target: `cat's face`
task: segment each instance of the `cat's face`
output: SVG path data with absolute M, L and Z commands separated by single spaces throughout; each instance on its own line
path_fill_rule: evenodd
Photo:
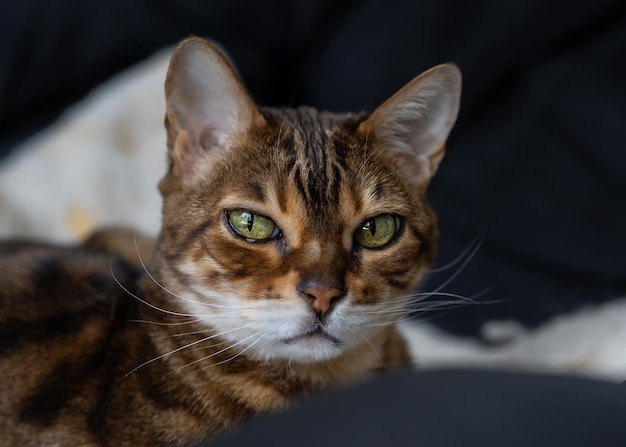
M 165 201 L 161 247 L 176 282 L 180 303 L 187 313 L 197 315 L 232 344 L 259 358 L 310 362 L 331 359 L 357 346 L 367 345 L 383 328 L 398 319 L 434 255 L 437 235 L 435 217 L 424 198 L 426 186 L 442 157 L 444 141 L 457 113 L 459 81 L 458 71 L 449 65 L 413 82 L 369 116 L 321 114 L 313 109 L 279 110 L 257 108 L 217 50 L 197 38 L 181 44 L 171 63 L 167 84 L 170 171 L 160 185 Z

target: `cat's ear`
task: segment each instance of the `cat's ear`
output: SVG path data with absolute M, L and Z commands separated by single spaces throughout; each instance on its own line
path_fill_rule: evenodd
M 165 122 L 168 134 L 168 146 L 173 164 L 172 170 L 184 183 L 192 183 L 195 176 L 202 167 L 200 162 L 207 160 L 210 155 L 223 155 L 232 150 L 238 138 L 243 137 L 251 127 L 265 121 L 229 62 L 215 46 L 201 38 L 191 37 L 181 42 L 173 54 L 168 70 L 165 86 L 167 113 Z
M 461 72 L 455 64 L 445 64 L 434 67 L 415 78 L 379 107 L 360 125 L 359 129 L 370 141 L 374 140 L 379 148 L 390 153 L 397 162 L 398 168 L 413 185 L 420 190 L 425 189 L 436 171 L 445 151 L 445 142 L 455 122 L 459 107 L 461 88 Z

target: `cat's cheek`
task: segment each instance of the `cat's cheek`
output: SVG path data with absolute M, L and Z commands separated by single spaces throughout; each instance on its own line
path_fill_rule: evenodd
M 214 291 L 225 292 L 236 290 L 239 295 L 252 299 L 277 299 L 284 295 L 280 291 L 281 277 L 285 275 L 281 262 L 267 253 L 263 247 L 255 249 L 243 250 L 239 247 L 233 245 L 218 249 L 207 250 L 193 256 L 189 256 L 176 264 L 174 268 L 185 277 L 183 282 Z
M 344 303 L 338 305 L 334 312 L 330 314 L 327 323 L 327 328 L 329 332 L 342 341 L 349 348 L 353 343 L 360 344 L 367 338 L 380 331 L 387 325 L 394 321 L 388 314 L 384 302 L 376 304 L 360 304 L 356 298 L 351 298 Z
M 372 274 L 370 275 L 365 275 L 362 277 L 355 277 L 348 274 L 346 282 L 351 293 L 353 302 L 356 305 L 369 305 L 383 300 L 386 295 L 384 284 L 380 279 L 378 275 Z
M 404 292 L 399 290 L 393 286 L 397 284 L 389 273 L 389 268 L 398 269 L 398 265 L 394 263 L 389 264 L 379 259 L 375 259 L 364 264 L 358 273 L 349 273 L 346 278 L 346 283 L 351 294 L 353 303 L 358 306 L 374 306 L 383 303 Z
M 385 251 L 371 253 L 363 260 L 362 276 L 368 279 L 369 288 L 363 286 L 362 304 L 378 302 L 386 298 L 414 292 L 420 283 L 428 264 L 420 255 L 419 245 L 413 241 L 405 242 L 396 245 Z
M 229 293 L 231 288 L 227 280 L 229 273 L 210 257 L 205 257 L 200 260 L 187 260 L 172 266 L 172 269 L 179 278 L 180 282 L 187 285 L 197 294 L 201 296 L 218 293 L 218 294 Z

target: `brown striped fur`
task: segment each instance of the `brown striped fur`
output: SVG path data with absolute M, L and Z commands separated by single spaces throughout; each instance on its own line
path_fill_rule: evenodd
M 372 114 L 330 114 L 309 108 L 289 109 L 257 108 L 220 52 L 202 39 L 190 38 L 181 44 L 172 59 L 166 85 L 169 171 L 158 186 L 164 198 L 162 231 L 154 247 L 114 232 L 115 244 L 98 235 L 84 248 L 61 248 L 29 243 L 0 244 L 0 445 L 185 445 L 214 437 L 259 414 L 284 408 L 306 394 L 366 379 L 381 370 L 409 365 L 408 353 L 394 323 L 434 257 L 437 239 L 436 218 L 425 198 L 426 188 L 442 157 L 445 140 L 457 114 L 460 85 L 459 71 L 452 65 L 439 66 L 412 81 Z M 276 238 L 254 243 L 234 233 L 227 214 L 240 208 L 271 219 L 280 230 Z M 400 229 L 386 246 L 371 249 L 357 245 L 353 235 L 364 222 L 385 213 L 396 217 Z

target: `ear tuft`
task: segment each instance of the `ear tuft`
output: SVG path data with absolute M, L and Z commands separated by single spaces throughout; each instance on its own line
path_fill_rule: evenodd
M 425 188 L 436 171 L 445 151 L 445 142 L 455 122 L 459 108 L 461 88 L 461 72 L 455 64 L 445 64 L 434 67 L 415 78 L 379 107 L 360 126 L 359 131 L 375 139 L 383 150 L 389 152 L 397 158 L 402 171 L 421 189 Z
M 170 62 L 165 85 L 167 111 L 166 122 L 168 129 L 168 145 L 174 162 L 183 177 L 191 175 L 194 170 L 194 165 L 208 152 L 230 151 L 234 137 L 245 133 L 261 115 L 229 62 L 214 45 L 199 37 L 191 37 L 181 42 L 175 51 Z

